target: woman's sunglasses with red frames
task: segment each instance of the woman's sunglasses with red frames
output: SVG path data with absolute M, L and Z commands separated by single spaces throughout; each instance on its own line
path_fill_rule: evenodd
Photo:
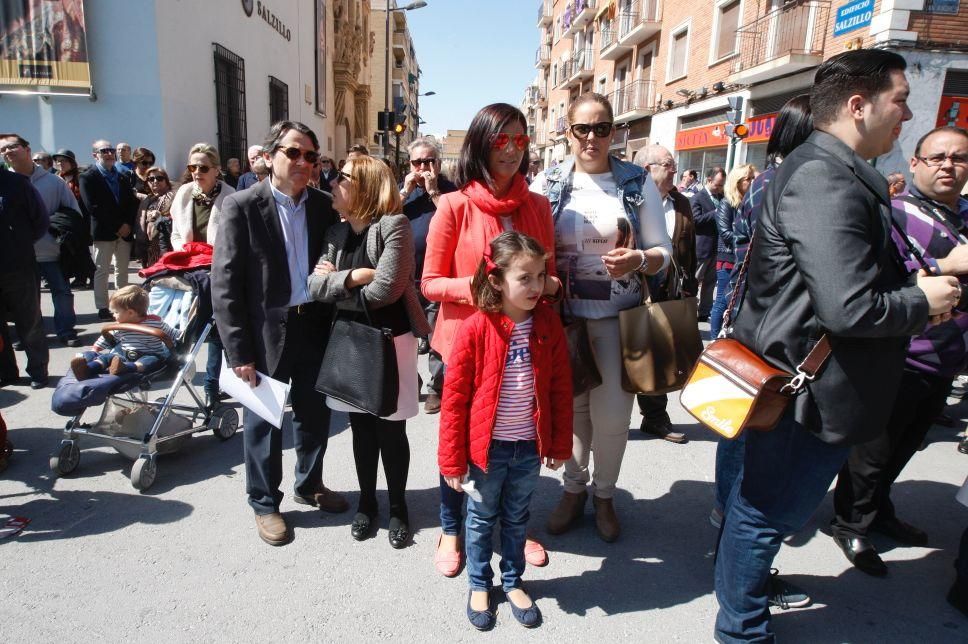
M 502 132 L 493 135 L 491 139 L 491 144 L 494 149 L 505 149 L 512 141 L 514 146 L 518 151 L 523 151 L 527 149 L 530 143 L 530 137 L 525 134 L 510 135 Z
M 289 160 L 296 161 L 301 156 L 308 164 L 314 164 L 319 160 L 320 155 L 317 151 L 311 150 L 302 150 L 298 148 L 282 146 L 278 146 L 276 149 L 282 152 Z
M 580 138 L 586 138 L 589 134 L 593 132 L 597 138 L 606 138 L 611 134 L 613 127 L 613 122 L 601 122 L 594 124 L 574 124 L 570 126 L 570 130 L 575 137 Z

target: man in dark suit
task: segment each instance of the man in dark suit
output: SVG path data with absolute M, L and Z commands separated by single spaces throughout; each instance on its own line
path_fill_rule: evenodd
M 108 308 L 108 282 L 113 257 L 115 273 L 115 289 L 128 285 L 128 271 L 132 243 L 134 239 L 134 223 L 139 204 L 132 184 L 131 173 L 118 171 L 116 149 L 107 140 L 98 140 L 93 145 L 94 163 L 78 177 L 82 209 L 90 221 L 96 267 L 93 284 L 95 304 L 100 320 L 114 320 Z
M 322 463 L 328 440 L 330 416 L 324 397 L 313 389 L 326 346 L 330 307 L 312 301 L 306 281 L 322 251 L 326 229 L 339 221 L 328 196 L 307 186 L 320 148 L 315 133 L 299 122 L 282 121 L 272 125 L 263 147 L 263 157 L 270 170 L 270 179 L 224 199 L 212 269 L 212 288 L 216 321 L 229 363 L 239 377 L 254 387 L 258 381 L 257 371 L 291 384 L 292 420 L 296 458 L 295 502 L 339 513 L 348 510 L 346 499 L 322 486 Z M 272 545 L 284 545 L 292 537 L 279 508 L 283 495 L 279 489 L 282 478 L 282 434 L 254 413 L 245 412 L 244 435 L 247 492 L 261 539 Z
M 689 200 L 678 192 L 674 184 L 677 166 L 670 151 L 659 145 L 652 145 L 637 151 L 633 162 L 642 167 L 651 175 L 662 199 L 666 227 L 672 243 L 673 256 L 676 264 L 683 272 L 682 294 L 675 293 L 677 277 L 671 269 L 660 273 L 650 285 L 653 302 L 674 298 L 695 296 L 697 288 L 695 276 L 696 268 L 696 234 Z M 686 443 L 686 436 L 681 432 L 673 431 L 667 410 L 668 394 L 648 395 L 639 394 L 637 400 L 643 419 L 639 430 L 674 443 Z
M 718 642 L 773 641 L 768 600 L 773 560 L 784 537 L 800 529 L 815 511 L 846 459 L 849 447 L 883 432 L 901 376 L 909 337 L 923 329 L 931 316 L 948 317 L 961 292 L 955 277 L 910 276 L 892 240 L 887 181 L 865 161 L 890 151 L 904 121 L 911 119 L 904 59 L 891 51 L 868 49 L 845 52 L 821 64 L 810 96 L 815 132 L 786 158 L 767 188 L 750 255 L 745 301 L 734 326 L 733 337 L 773 366 L 793 373 L 825 333 L 832 349 L 821 371 L 795 398 L 773 431 L 748 431 L 744 469 L 728 499 L 716 560 L 715 587 L 720 606 L 714 634 Z
M 716 282 L 716 266 L 718 242 L 717 213 L 719 202 L 723 199 L 726 174 L 724 168 L 716 166 L 707 171 L 705 186 L 696 192 L 690 200 L 695 228 L 697 268 L 695 273 L 699 286 L 699 299 L 698 310 L 700 322 L 708 320 L 711 311 Z
M 338 176 L 338 172 L 334 164 L 333 160 L 325 156 L 321 156 L 320 161 L 320 177 L 319 179 L 320 189 L 328 192 L 331 190 L 330 183 L 332 181 Z

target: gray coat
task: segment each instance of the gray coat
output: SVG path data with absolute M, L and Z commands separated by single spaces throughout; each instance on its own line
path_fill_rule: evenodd
M 851 445 L 866 441 L 884 431 L 903 370 L 910 336 L 921 332 L 928 320 L 928 301 L 908 273 L 891 238 L 891 210 L 886 179 L 839 139 L 819 130 L 785 159 L 767 189 L 750 254 L 746 293 L 732 336 L 776 367 L 792 372 L 825 332 L 829 336 L 832 352 L 820 375 L 794 400 L 794 420 L 827 443 Z
M 369 308 L 376 309 L 387 306 L 402 298 L 413 333 L 417 337 L 429 335 L 431 329 L 418 298 L 414 282 L 414 246 L 409 220 L 404 214 L 392 214 L 383 216 L 367 230 L 366 253 L 369 260 L 375 268 L 375 276 L 372 282 L 361 288 Z M 338 270 L 323 276 L 311 274 L 308 281 L 309 292 L 315 301 L 335 303 L 339 309 L 360 310 L 356 289 L 347 289 L 344 285 L 351 270 Z M 341 222 L 327 230 L 323 253 L 317 263 L 328 261 L 338 267 L 351 229 L 349 222 Z

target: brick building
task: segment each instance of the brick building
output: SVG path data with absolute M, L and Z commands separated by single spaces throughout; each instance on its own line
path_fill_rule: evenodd
M 743 97 L 743 117 L 752 133 L 734 149 L 734 159 L 762 166 L 775 113 L 789 98 L 809 90 L 817 66 L 826 59 L 854 47 L 884 47 L 901 53 L 907 60 L 914 120 L 906 125 L 895 151 L 875 162 L 884 173 L 905 168 L 917 137 L 938 123 L 956 122 L 968 126 L 968 9 L 955 0 L 694 0 L 685 2 L 662 0 L 542 0 L 538 5 L 539 46 L 535 55 L 536 79 L 526 91 L 524 100 L 535 148 L 547 165 L 569 154 L 564 137 L 568 104 L 581 93 L 594 90 L 610 98 L 619 127 L 613 145 L 613 153 L 626 158 L 651 141 L 672 149 L 681 168 L 703 169 L 727 163 L 728 143 L 724 128 L 729 96 Z

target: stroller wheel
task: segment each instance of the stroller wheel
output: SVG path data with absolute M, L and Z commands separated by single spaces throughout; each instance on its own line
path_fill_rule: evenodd
M 140 491 L 147 490 L 153 483 L 155 479 L 157 471 L 156 460 L 154 456 L 140 456 L 133 464 L 130 476 L 133 487 Z
M 59 475 L 69 475 L 78 467 L 80 458 L 80 451 L 75 441 L 62 441 L 57 454 L 50 457 L 49 463 L 50 469 Z
M 229 439 L 236 433 L 239 423 L 239 418 L 237 410 L 231 407 L 223 406 L 219 406 L 214 412 L 209 420 L 209 427 L 218 438 L 224 441 Z

